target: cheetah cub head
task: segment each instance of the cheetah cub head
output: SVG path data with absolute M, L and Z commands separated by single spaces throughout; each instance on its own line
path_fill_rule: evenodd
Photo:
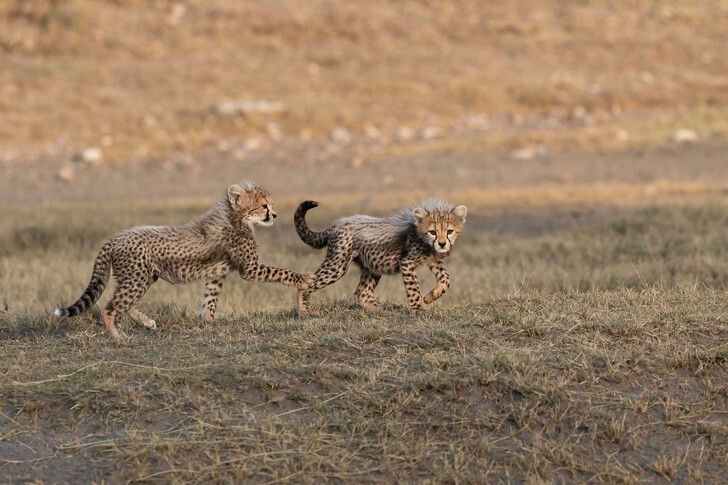
M 445 255 L 449 253 L 455 241 L 462 230 L 466 219 L 467 209 L 465 205 L 460 205 L 451 210 L 451 206 L 443 208 L 439 207 L 430 210 L 420 207 L 413 210 L 413 214 L 418 232 L 423 241 L 429 245 L 438 254 Z
M 253 182 L 242 182 L 239 184 L 234 184 L 228 187 L 227 191 L 228 201 L 234 214 L 245 222 L 251 225 L 258 225 L 269 226 L 273 224 L 277 215 L 273 208 L 273 204 L 270 196 L 268 192 Z

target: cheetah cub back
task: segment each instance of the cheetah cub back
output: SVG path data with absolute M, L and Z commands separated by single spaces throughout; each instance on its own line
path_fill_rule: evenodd
M 254 225 L 271 226 L 277 216 L 269 193 L 252 181 L 230 185 L 209 211 L 187 224 L 178 226 L 142 226 L 126 230 L 114 236 L 103 245 L 95 261 L 92 276 L 87 288 L 78 300 L 67 308 L 56 308 L 55 315 L 59 317 L 75 316 L 84 312 L 97 302 L 105 288 L 112 272 L 117 282 L 113 296 L 102 312 L 104 322 L 112 339 L 123 335 L 116 325 L 117 316 L 127 313 L 134 320 L 153 331 L 157 324 L 134 306 L 153 283 L 160 279 L 174 284 L 204 279 L 205 283 L 200 315 L 205 322 L 214 319 L 219 294 L 228 273 L 235 270 L 246 280 L 277 282 L 305 291 L 313 282 L 313 275 L 297 273 L 259 263 L 257 247 L 253 231 Z
M 304 242 L 316 249 L 327 247 L 326 257 L 315 273 L 316 281 L 310 288 L 298 290 L 298 312 L 303 315 L 310 312 L 310 298 L 313 292 L 334 283 L 344 275 L 352 261 L 359 267 L 361 274 L 360 281 L 354 295 L 359 304 L 366 308 L 374 308 L 382 306 L 373 293 L 382 275 L 401 273 L 410 310 L 417 313 L 423 310 L 423 303 L 430 304 L 442 296 L 449 289 L 450 279 L 443 261 L 450 253 L 457 238 L 463 229 L 468 209 L 463 205 L 455 207 L 447 202 L 431 199 L 414 208 L 405 209 L 393 216 L 386 218 L 358 215 L 338 219 L 325 231 L 315 232 L 310 229 L 305 220 L 306 211 L 318 206 L 318 202 L 306 201 L 300 204 L 294 216 L 297 233 Z M 415 269 L 425 263 L 436 276 L 437 285 L 422 298 Z

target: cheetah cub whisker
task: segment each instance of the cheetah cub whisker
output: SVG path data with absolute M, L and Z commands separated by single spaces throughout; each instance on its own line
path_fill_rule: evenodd
M 97 302 L 105 288 L 112 272 L 117 282 L 114 294 L 102 313 L 105 326 L 113 339 L 125 335 L 116 326 L 116 318 L 125 313 L 137 322 L 151 330 L 156 329 L 156 323 L 134 306 L 158 278 L 174 284 L 206 279 L 200 315 L 205 322 L 214 319 L 219 294 L 228 273 L 235 270 L 246 280 L 277 282 L 305 290 L 313 284 L 314 276 L 309 273 L 301 274 L 259 263 L 257 247 L 253 231 L 254 225 L 271 226 L 277 216 L 269 193 L 253 182 L 243 182 L 231 185 L 208 212 L 189 223 L 178 226 L 142 226 L 126 230 L 114 236 L 103 245 L 95 261 L 89 286 L 77 301 L 67 308 L 58 308 L 53 312 L 57 317 L 75 316 L 85 312 Z
M 316 249 L 327 247 L 327 255 L 315 274 L 316 282 L 308 288 L 298 290 L 298 312 L 302 315 L 309 313 L 311 293 L 337 281 L 344 275 L 352 261 L 359 267 L 361 274 L 360 281 L 354 295 L 359 304 L 366 308 L 375 308 L 383 306 L 374 296 L 374 291 L 382 275 L 392 275 L 401 271 L 410 309 L 415 313 L 423 311 L 423 303 L 430 304 L 442 296 L 449 288 L 450 278 L 444 266 L 443 259 L 450 254 L 454 243 L 465 224 L 467 209 L 464 205 L 454 207 L 446 202 L 430 199 L 415 208 L 405 209 L 390 218 L 381 218 L 364 215 L 357 215 L 338 219 L 324 232 L 314 232 L 306 225 L 305 216 L 308 210 L 318 206 L 318 202 L 306 201 L 300 204 L 293 217 L 298 235 L 307 244 Z M 425 263 L 436 276 L 437 286 L 422 298 L 415 269 Z

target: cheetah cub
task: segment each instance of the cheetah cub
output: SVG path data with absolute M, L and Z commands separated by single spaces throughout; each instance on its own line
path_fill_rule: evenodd
M 388 219 L 362 215 L 357 215 L 339 219 L 323 232 L 312 232 L 306 224 L 305 217 L 308 210 L 318 206 L 318 202 L 306 201 L 300 204 L 294 216 L 297 233 L 305 243 L 316 249 L 328 247 L 325 259 L 315 274 L 316 280 L 312 286 L 298 290 L 298 312 L 303 315 L 309 313 L 309 301 L 312 293 L 337 281 L 345 274 L 352 260 L 361 270 L 360 281 L 354 295 L 359 304 L 366 308 L 374 308 L 382 306 L 373 293 L 382 275 L 391 275 L 401 271 L 410 309 L 415 313 L 423 311 L 423 302 L 415 268 L 426 263 L 437 279 L 437 286 L 424 296 L 424 303 L 429 304 L 441 297 L 449 288 L 450 278 L 444 267 L 443 258 L 448 256 L 456 239 L 462 230 L 466 219 L 467 208 L 462 205 L 455 207 L 439 200 L 428 200 L 416 208 L 406 209 Z
M 205 284 L 200 315 L 205 322 L 214 318 L 222 283 L 230 271 L 237 271 L 246 280 L 277 282 L 306 291 L 314 281 L 313 274 L 301 274 L 259 263 L 253 229 L 254 225 L 271 226 L 277 216 L 268 193 L 252 181 L 229 186 L 225 193 L 208 212 L 189 223 L 179 226 L 142 226 L 126 230 L 113 237 L 103 245 L 95 261 L 90 282 L 86 290 L 74 304 L 66 308 L 56 308 L 55 315 L 59 317 L 79 315 L 89 309 L 100 297 L 105 288 L 112 270 L 117 283 L 113 296 L 102 312 L 104 323 L 111 337 L 116 339 L 124 335 L 117 327 L 116 318 L 126 312 L 134 320 L 150 330 L 156 329 L 156 323 L 134 306 L 152 284 L 160 278 L 172 284 L 188 282 L 204 278 Z

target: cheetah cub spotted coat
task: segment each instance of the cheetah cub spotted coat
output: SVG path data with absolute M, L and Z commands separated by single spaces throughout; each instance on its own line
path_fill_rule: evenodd
M 213 320 L 223 282 L 229 272 L 238 271 L 245 280 L 276 282 L 306 290 L 314 281 L 312 274 L 300 274 L 259 263 L 256 243 L 253 231 L 254 225 L 271 226 L 277 216 L 269 194 L 254 182 L 233 184 L 208 212 L 187 224 L 179 226 L 141 226 L 121 232 L 103 245 L 95 261 L 90 283 L 79 299 L 69 307 L 55 309 L 56 316 L 76 316 L 86 311 L 101 297 L 112 271 L 117 283 L 113 296 L 102 312 L 105 326 L 113 339 L 124 334 L 116 327 L 116 317 L 126 313 L 137 322 L 151 330 L 156 329 L 156 323 L 133 306 L 159 278 L 174 284 L 205 278 L 205 284 L 200 315 L 204 321 Z
M 467 208 L 463 205 L 456 207 L 438 200 L 427 200 L 417 208 L 404 210 L 392 217 L 386 218 L 358 215 L 339 219 L 323 232 L 312 232 L 306 224 L 305 217 L 308 210 L 318 206 L 318 202 L 306 201 L 300 204 L 294 216 L 297 233 L 304 242 L 316 249 L 328 247 L 325 259 L 315 274 L 316 280 L 312 286 L 298 290 L 298 313 L 303 314 L 309 313 L 309 301 L 312 293 L 337 281 L 344 275 L 352 261 L 358 266 L 361 272 L 360 282 L 355 292 L 355 298 L 364 308 L 374 308 L 382 306 L 373 293 L 382 275 L 391 275 L 401 271 L 410 309 L 417 314 L 424 308 L 415 268 L 426 263 L 437 279 L 437 286 L 424 297 L 424 303 L 429 304 L 441 297 L 449 288 L 450 278 L 444 267 L 443 258 L 448 256 L 456 239 L 462 230 L 466 219 Z

